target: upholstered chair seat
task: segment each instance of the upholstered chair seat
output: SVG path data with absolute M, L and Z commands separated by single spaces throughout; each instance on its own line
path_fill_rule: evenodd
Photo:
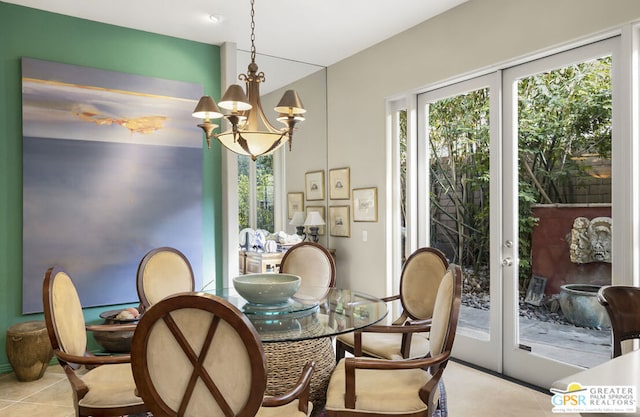
M 355 376 L 357 381 L 355 410 L 369 410 L 377 412 L 392 414 L 403 413 L 426 412 L 427 406 L 416 393 L 428 382 L 431 377 L 429 373 L 419 369 L 409 369 L 383 373 L 374 369 L 356 369 Z M 334 371 L 334 375 L 328 388 L 326 408 L 336 411 L 348 412 L 343 399 L 346 380 L 345 360 L 339 362 Z M 382 396 L 379 391 L 381 387 L 389 387 Z M 384 361 L 380 359 L 370 359 L 375 360 Z
M 105 408 L 118 407 L 123 405 L 128 406 L 141 405 L 141 399 L 136 394 L 136 388 L 130 364 L 117 364 L 106 366 L 101 366 L 91 370 L 86 374 L 80 377 L 83 383 L 86 384 L 89 390 L 86 396 L 79 400 L 79 405 L 83 407 L 96 408 Z
M 377 333 L 361 332 L 361 342 L 362 348 L 361 355 L 365 356 L 395 360 L 396 359 L 404 359 L 400 348 L 403 342 L 403 334 L 399 333 Z M 411 337 L 410 357 L 421 357 L 426 355 L 429 351 L 429 344 L 428 333 L 413 333 Z M 355 333 L 351 332 L 338 336 L 341 343 L 352 348 L 355 344 Z
M 281 417 L 285 416 L 290 417 L 306 417 L 311 414 L 313 408 L 313 404 L 311 403 L 308 404 L 308 414 L 300 410 L 299 400 L 297 399 L 285 405 L 275 407 L 271 407 L 261 406 L 256 415 L 256 417 Z

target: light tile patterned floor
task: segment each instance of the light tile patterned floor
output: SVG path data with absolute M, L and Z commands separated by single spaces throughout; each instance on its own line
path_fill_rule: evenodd
M 550 395 L 540 392 L 461 364 L 453 362 L 448 365 L 444 375 L 447 392 L 449 417 L 550 417 L 554 415 L 551 411 Z M 12 373 L 0 375 L 0 417 L 73 417 L 72 396 L 69 382 L 59 366 L 51 366 L 40 380 L 29 382 L 19 382 Z M 577 417 L 577 415 L 563 414 L 563 417 Z

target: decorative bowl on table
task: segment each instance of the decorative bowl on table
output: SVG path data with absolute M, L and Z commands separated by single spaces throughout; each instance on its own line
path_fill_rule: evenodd
M 300 276 L 291 274 L 273 273 L 258 273 L 239 276 L 233 279 L 233 285 L 238 294 L 252 304 L 269 305 L 279 305 L 287 303 L 296 292 L 300 286 L 301 280 Z
M 91 330 L 95 340 L 106 352 L 113 353 L 129 353 L 131 350 L 131 344 L 134 331 L 130 330 L 121 331 L 107 330 Z M 104 324 L 112 325 L 123 324 L 132 324 L 137 323 L 140 318 L 137 309 L 131 308 L 127 309 L 106 311 L 100 314 L 100 318 L 104 319 Z

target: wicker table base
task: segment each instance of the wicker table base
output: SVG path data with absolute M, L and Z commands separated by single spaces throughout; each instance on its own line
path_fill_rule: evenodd
M 267 360 L 267 369 L 268 373 L 266 395 L 272 395 L 281 394 L 292 388 L 298 379 L 304 365 L 309 361 L 315 361 L 315 368 L 311 380 L 310 399 L 313 403 L 315 410 L 321 410 L 326 400 L 326 391 L 331 374 L 336 364 L 331 338 L 325 337 L 316 339 L 292 342 L 286 342 L 264 343 L 263 346 Z

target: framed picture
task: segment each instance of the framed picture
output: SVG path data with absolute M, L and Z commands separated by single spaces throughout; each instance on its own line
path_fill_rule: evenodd
M 307 201 L 319 200 L 324 200 L 324 171 L 315 171 L 313 172 L 307 172 L 305 175 L 305 182 Z
M 300 192 L 292 192 L 287 194 L 288 219 L 292 219 L 295 212 L 300 212 L 304 211 L 304 193 Z
M 350 168 L 341 168 L 329 170 L 329 181 L 330 199 L 349 199 L 350 181 Z
M 330 235 L 340 237 L 350 237 L 350 219 L 349 206 L 329 206 L 329 219 Z
M 353 189 L 353 216 L 355 222 L 377 222 L 377 187 L 367 188 Z
M 306 215 L 307 215 L 311 212 L 318 212 L 322 218 L 327 224 L 327 220 L 325 216 L 325 207 L 323 206 L 307 206 L 306 211 Z M 318 235 L 324 235 L 325 233 L 325 226 L 323 225 L 324 226 L 319 226 L 318 233 Z

